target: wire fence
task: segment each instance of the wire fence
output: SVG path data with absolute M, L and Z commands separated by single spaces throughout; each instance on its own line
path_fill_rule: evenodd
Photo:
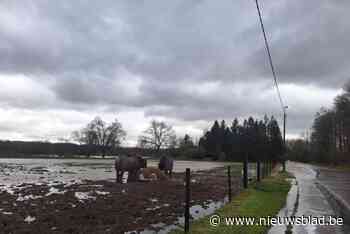
M 213 170 L 205 171 L 191 172 L 190 168 L 187 168 L 184 177 L 185 184 L 184 197 L 184 222 L 183 226 L 186 233 L 189 231 L 190 223 L 192 220 L 200 218 L 210 214 L 232 199 L 233 196 L 237 194 L 243 189 L 248 188 L 249 184 L 258 182 L 263 178 L 271 174 L 272 168 L 272 162 L 249 162 L 245 161 L 241 163 L 237 163 L 221 168 L 217 168 Z M 202 206 L 205 199 L 207 202 L 207 206 L 203 208 Z

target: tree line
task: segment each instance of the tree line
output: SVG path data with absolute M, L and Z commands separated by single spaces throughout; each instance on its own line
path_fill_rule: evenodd
M 83 128 L 73 131 L 71 135 L 71 142 L 61 143 L 39 142 L 0 141 L 0 156 L 14 156 L 43 155 L 48 154 L 60 156 L 65 156 L 84 155 L 88 157 L 92 155 L 102 155 L 133 154 L 137 153 L 147 156 L 159 156 L 165 154 L 170 155 L 175 158 L 225 160 L 239 161 L 248 156 L 250 160 L 278 160 L 284 149 L 280 130 L 277 122 L 273 117 L 269 118 L 265 116 L 264 120 L 258 120 L 251 117 L 245 120 L 241 123 L 236 119 L 232 122 L 231 126 L 227 126 L 225 121 L 215 121 L 210 130 L 206 131 L 198 141 L 194 141 L 192 137 L 186 133 L 184 137 L 178 138 L 172 126 L 167 123 L 162 121 L 152 120 L 147 128 L 139 135 L 137 147 L 122 147 L 122 143 L 126 137 L 126 132 L 123 128 L 122 124 L 116 119 L 109 123 L 103 120 L 99 117 L 96 117 Z
M 94 153 L 102 154 L 103 158 L 106 154 L 112 154 L 118 151 L 123 140 L 125 140 L 126 132 L 123 128 L 121 123 L 116 119 L 110 123 L 103 121 L 100 117 L 96 117 L 82 129 L 74 131 L 72 135 L 73 140 L 86 148 L 92 150 L 87 154 Z M 138 145 L 141 149 L 158 154 L 162 150 L 176 147 L 176 137 L 175 132 L 171 126 L 164 122 L 160 121 L 152 120 L 149 127 L 139 136 Z
M 290 159 L 307 162 L 337 163 L 350 162 L 348 155 L 350 151 L 350 146 L 349 142 L 350 136 L 350 82 L 343 89 L 343 93 L 335 97 L 333 107 L 328 109 L 322 108 L 316 114 L 313 123 L 310 136 L 303 139 L 296 140 L 289 142 L 288 146 L 289 150 L 288 154 Z
M 278 123 L 274 117 L 268 118 L 266 115 L 263 120 L 254 119 L 252 116 L 246 119 L 241 123 L 235 118 L 230 126 L 228 126 L 223 119 L 220 124 L 216 120 L 210 130 L 205 133 L 203 137 L 200 138 L 199 144 L 199 148 L 203 150 L 209 156 L 216 160 L 218 159 L 222 160 L 241 161 L 246 157 L 250 160 L 256 161 L 257 160 L 280 160 L 285 150 L 280 129 Z

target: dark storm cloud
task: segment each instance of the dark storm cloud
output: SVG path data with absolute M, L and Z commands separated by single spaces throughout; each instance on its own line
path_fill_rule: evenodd
M 15 1 L 6 1 L 1 4 L 2 20 L 0 27 L 1 53 L 3 57 L 0 63 L 1 71 L 11 73 L 33 73 L 37 75 L 63 75 L 68 72 L 76 72 L 78 77 L 81 71 L 92 76 L 111 76 L 115 68 L 122 67 L 133 73 L 158 81 L 187 79 L 210 80 L 237 80 L 248 79 L 269 79 L 270 76 L 257 18 L 254 2 L 244 1 L 235 2 L 223 1 L 218 4 L 211 1 L 173 1 L 169 2 L 121 1 L 102 1 L 98 3 L 83 1 L 24 1 L 20 3 Z M 346 57 L 350 49 L 347 42 L 349 30 L 346 10 L 350 5 L 347 1 L 314 1 L 265 1 L 261 3 L 271 44 L 274 60 L 282 82 L 313 83 L 327 85 L 331 75 L 337 84 L 342 83 L 348 71 Z
M 272 53 L 281 82 L 302 83 L 310 83 L 324 86 L 341 87 L 349 78 L 350 68 L 348 64 L 348 55 L 350 52 L 350 46 L 348 42 L 348 38 L 350 34 L 347 11 L 350 6 L 350 2 L 346 1 L 292 1 L 286 5 L 285 10 L 268 17 L 267 28 L 273 31 L 270 33 Z M 249 61 L 253 63 L 257 73 L 264 76 L 269 76 L 269 70 L 267 66 L 261 66 L 266 60 L 264 48 L 262 48 L 250 56 Z M 275 27 L 276 23 L 271 21 L 277 21 L 282 20 L 283 24 L 277 23 L 279 27 Z M 281 34 L 277 38 L 272 35 L 275 34 Z
M 66 109 L 88 109 L 92 106 L 102 106 L 111 110 L 122 107 L 142 109 L 146 116 L 160 116 L 180 119 L 185 121 L 204 120 L 278 112 L 279 107 L 273 88 L 265 50 L 254 1 L 222 1 L 218 2 L 206 0 L 142 1 L 131 0 L 125 1 L 51 1 L 47 0 L 29 1 L 7 1 L 0 2 L 0 79 L 6 79 L 9 86 L 11 77 L 20 74 L 35 85 L 12 90 L 10 94 L 0 96 L 0 103 L 23 108 L 48 108 L 52 107 Z M 347 10 L 350 6 L 349 1 L 301 1 L 269 1 L 260 1 L 274 61 L 281 85 L 294 84 L 300 86 L 311 85 L 315 87 L 339 89 L 347 79 L 350 68 L 347 63 L 347 56 L 350 52 L 349 38 L 350 30 Z M 299 103 L 296 110 L 309 110 L 305 115 L 295 115 L 295 129 L 300 129 L 302 120 L 310 119 L 313 109 L 305 108 L 305 103 Z M 17 98 L 26 90 L 25 99 Z M 317 106 L 325 103 L 312 103 Z

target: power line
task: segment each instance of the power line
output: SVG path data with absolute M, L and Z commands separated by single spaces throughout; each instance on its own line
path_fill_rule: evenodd
M 281 106 L 283 113 L 285 113 L 285 109 L 279 88 L 277 78 L 272 60 L 272 55 L 271 57 L 270 48 L 267 39 L 264 26 L 260 9 L 258 2 L 258 0 L 255 0 L 258 13 L 261 27 L 263 33 L 265 44 L 266 50 L 268 55 L 270 66 L 272 73 L 274 81 L 274 85 L 275 85 L 278 96 Z

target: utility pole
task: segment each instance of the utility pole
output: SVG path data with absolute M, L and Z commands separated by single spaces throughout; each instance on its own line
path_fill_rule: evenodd
M 288 107 L 289 106 L 284 106 L 283 113 L 283 141 L 285 150 L 287 149 L 286 146 L 286 120 L 287 116 L 286 114 L 286 110 Z M 286 170 L 286 151 L 283 159 L 283 172 L 287 171 Z

